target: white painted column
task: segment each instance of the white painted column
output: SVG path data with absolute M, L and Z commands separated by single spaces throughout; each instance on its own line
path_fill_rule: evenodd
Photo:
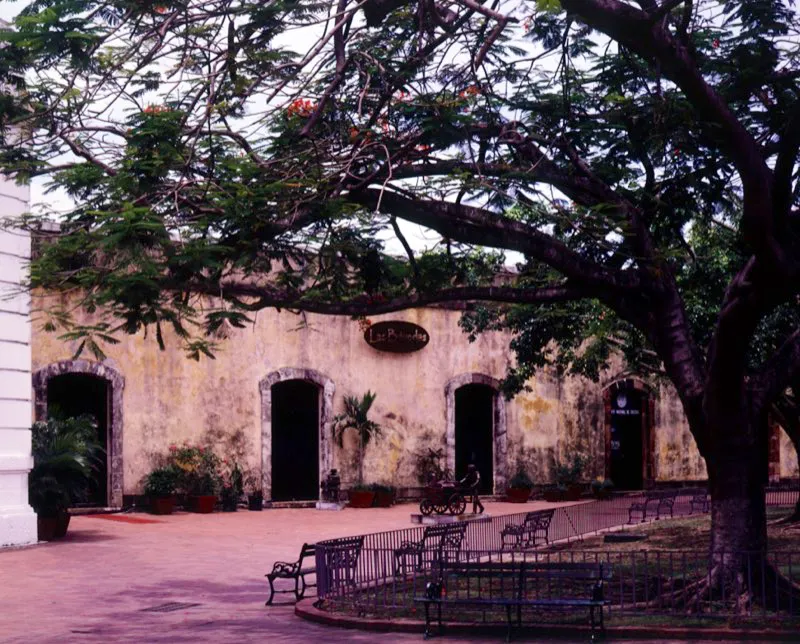
M 36 515 L 28 503 L 27 475 L 32 466 L 30 428 L 32 420 L 31 347 L 30 297 L 21 291 L 20 285 L 27 275 L 27 265 L 30 255 L 30 240 L 28 235 L 18 230 L 0 228 L 0 547 L 30 544 L 37 541 Z M 29 189 L 0 176 L 0 220 L 28 211 Z

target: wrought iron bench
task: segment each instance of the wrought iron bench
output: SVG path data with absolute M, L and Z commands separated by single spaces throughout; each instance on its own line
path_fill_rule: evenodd
M 633 515 L 637 512 L 641 513 L 641 522 L 645 522 L 648 513 L 652 514 L 654 511 L 657 520 L 661 518 L 662 513 L 668 512 L 670 517 L 673 517 L 673 508 L 676 498 L 680 491 L 676 489 L 669 490 L 650 490 L 646 492 L 643 500 L 632 502 L 629 508 L 629 518 L 628 523 L 633 523 Z
M 541 537 L 549 545 L 549 527 L 555 512 L 554 508 L 546 510 L 534 511 L 527 513 L 522 524 L 508 524 L 501 531 L 502 550 L 508 546 L 514 548 L 529 548 L 537 546 L 537 538 Z
M 314 558 L 316 550 L 314 544 L 304 544 L 301 549 L 299 558 L 297 562 L 275 562 L 272 572 L 266 574 L 270 587 L 270 596 L 264 605 L 271 605 L 275 594 L 280 594 L 294 592 L 297 601 L 300 601 L 303 597 L 307 588 L 316 586 L 316 584 L 308 584 L 305 579 L 306 575 L 316 574 L 316 570 L 315 566 L 303 567 L 304 558 Z M 293 579 L 295 583 L 294 589 L 284 590 L 275 590 L 274 583 L 276 579 Z
M 611 603 L 604 596 L 604 582 L 612 579 L 612 567 L 607 563 L 541 562 L 506 562 L 474 561 L 453 563 L 443 567 L 439 580 L 427 584 L 425 596 L 414 597 L 414 602 L 424 604 L 426 621 L 425 640 L 433 635 L 431 628 L 431 606 L 436 605 L 438 633 L 442 634 L 442 608 L 456 606 L 474 607 L 485 611 L 494 607 L 505 607 L 509 640 L 515 623 L 519 627 L 522 623 L 522 608 L 535 607 L 541 610 L 562 610 L 566 608 L 588 608 L 592 634 L 598 626 L 605 633 L 603 608 Z M 453 590 L 447 592 L 448 584 Z M 588 587 L 581 582 L 589 582 Z
M 710 511 L 710 502 L 707 490 L 697 488 L 699 489 L 688 489 L 684 491 L 685 494 L 690 495 L 690 515 L 694 512 L 695 506 L 699 506 L 699 512 L 706 513 Z
M 460 549 L 466 532 L 467 522 L 434 525 L 425 527 L 422 538 L 418 541 L 403 541 L 398 548 L 394 550 L 394 571 L 396 576 L 400 570 L 405 574 L 407 566 L 406 562 L 409 557 L 413 558 L 415 570 L 421 570 L 423 566 L 424 553 L 432 553 L 431 562 L 441 561 L 448 558 L 451 553 L 457 553 Z

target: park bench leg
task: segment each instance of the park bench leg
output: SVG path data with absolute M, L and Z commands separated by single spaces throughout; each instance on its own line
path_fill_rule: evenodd
M 506 641 L 509 642 L 511 641 L 512 631 L 512 621 L 511 608 L 512 608 L 510 604 L 506 604 L 507 622 L 507 634 Z
M 426 626 L 424 634 L 424 639 L 428 640 L 431 636 L 430 625 L 430 602 L 425 602 L 425 612 Z
M 272 577 L 268 577 L 268 581 L 270 586 L 270 594 L 268 599 L 265 603 L 265 606 L 271 605 L 275 594 L 273 578 Z
M 295 580 L 295 595 L 298 602 L 303 599 L 305 593 L 306 587 L 304 576 L 298 573 L 298 576 Z

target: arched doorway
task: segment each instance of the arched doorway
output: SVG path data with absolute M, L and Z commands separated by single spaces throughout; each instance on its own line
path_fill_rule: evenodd
M 96 423 L 99 443 L 105 448 L 105 458 L 98 470 L 83 502 L 90 506 L 122 507 L 123 481 L 122 433 L 123 429 L 122 398 L 124 379 L 120 373 L 108 365 L 82 360 L 69 360 L 52 364 L 35 372 L 33 376 L 36 420 L 42 421 L 52 417 L 59 418 L 77 417 L 86 414 L 92 416 Z
M 654 479 L 654 436 L 653 432 L 654 400 L 648 389 L 640 382 L 630 379 L 616 381 L 604 391 L 604 397 L 606 416 L 605 449 L 605 475 L 612 480 L 618 489 L 635 490 L 650 486 Z
M 319 441 L 320 389 L 316 384 L 302 380 L 289 380 L 272 384 L 272 448 L 271 452 L 272 478 L 272 501 L 312 500 L 318 498 L 319 484 Z
M 449 381 L 445 387 L 446 405 L 446 420 L 447 466 L 459 479 L 464 476 L 468 464 L 474 463 L 481 474 L 482 493 L 489 494 L 504 490 L 506 483 L 506 458 L 507 444 L 505 399 L 499 392 L 499 381 L 482 374 L 464 374 Z
M 334 386 L 331 380 L 318 372 L 307 369 L 285 368 L 271 373 L 260 382 L 262 429 L 262 486 L 265 497 L 274 501 L 315 500 L 320 498 L 319 482 L 332 466 L 332 414 Z

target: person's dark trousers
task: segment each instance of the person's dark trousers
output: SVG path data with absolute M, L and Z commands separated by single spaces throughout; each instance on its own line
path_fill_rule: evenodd
M 472 494 L 473 514 L 479 513 L 478 508 L 480 509 L 480 513 L 484 513 L 484 508 L 480 501 L 477 493 L 476 492 Z

